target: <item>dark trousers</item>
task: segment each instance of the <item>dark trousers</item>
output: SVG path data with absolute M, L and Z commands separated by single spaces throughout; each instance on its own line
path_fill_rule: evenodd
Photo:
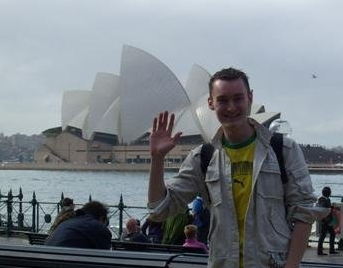
M 334 247 L 335 237 L 335 233 L 333 227 L 328 225 L 327 223 L 321 223 L 320 230 L 320 235 L 318 243 L 317 252 L 318 254 L 323 253 L 323 242 L 325 238 L 327 233 L 331 234 L 330 235 L 330 241 L 329 239 L 330 247 L 330 253 L 334 252 L 335 251 Z

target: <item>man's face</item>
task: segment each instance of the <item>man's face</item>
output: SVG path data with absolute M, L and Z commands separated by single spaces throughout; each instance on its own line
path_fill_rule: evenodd
M 252 102 L 252 92 L 248 93 L 247 89 L 242 79 L 241 78 L 233 80 L 216 80 L 213 84 L 212 93 L 208 100 L 208 104 L 210 109 L 216 112 L 217 117 L 222 126 L 229 129 L 234 128 L 238 128 L 247 124 L 247 115 L 249 114 Z

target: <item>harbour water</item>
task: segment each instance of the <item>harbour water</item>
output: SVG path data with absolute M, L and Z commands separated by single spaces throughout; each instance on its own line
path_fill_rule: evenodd
M 124 203 L 129 206 L 145 206 L 147 201 L 148 176 L 148 172 L 126 172 L 104 171 L 91 172 L 83 171 L 47 171 L 25 170 L 0 170 L 0 189 L 2 194 L 6 194 L 11 188 L 14 194 L 19 193 L 19 187 L 22 188 L 25 201 L 29 201 L 32 197 L 33 190 L 35 191 L 37 200 L 42 201 L 59 202 L 62 191 L 65 196 L 69 196 L 73 198 L 75 203 L 84 203 L 88 201 L 89 195 L 91 195 L 93 200 L 98 200 L 105 203 L 114 205 L 118 204 L 121 193 L 123 195 Z M 332 188 L 332 195 L 343 196 L 343 174 L 336 175 L 332 174 L 311 174 L 313 185 L 316 195 L 320 195 L 322 187 L 329 186 Z M 166 173 L 166 177 L 171 177 L 175 173 Z M 341 201 L 337 199 L 332 201 Z

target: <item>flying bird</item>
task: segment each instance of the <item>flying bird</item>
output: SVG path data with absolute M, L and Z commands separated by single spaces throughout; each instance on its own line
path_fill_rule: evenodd
M 312 75 L 311 74 L 312 78 L 317 78 L 317 75 L 313 74 Z

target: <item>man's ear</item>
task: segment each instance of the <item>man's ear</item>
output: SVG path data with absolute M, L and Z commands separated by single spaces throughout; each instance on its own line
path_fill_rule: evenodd
M 249 107 L 248 108 L 247 112 L 247 116 L 250 116 L 251 114 L 251 109 L 253 101 L 253 91 L 251 90 L 248 94 Z
M 209 109 L 214 110 L 213 99 L 214 98 L 210 97 L 208 99 L 208 105 Z
M 252 105 L 253 101 L 253 90 L 250 90 L 250 92 L 248 94 L 249 101 L 250 101 Z

